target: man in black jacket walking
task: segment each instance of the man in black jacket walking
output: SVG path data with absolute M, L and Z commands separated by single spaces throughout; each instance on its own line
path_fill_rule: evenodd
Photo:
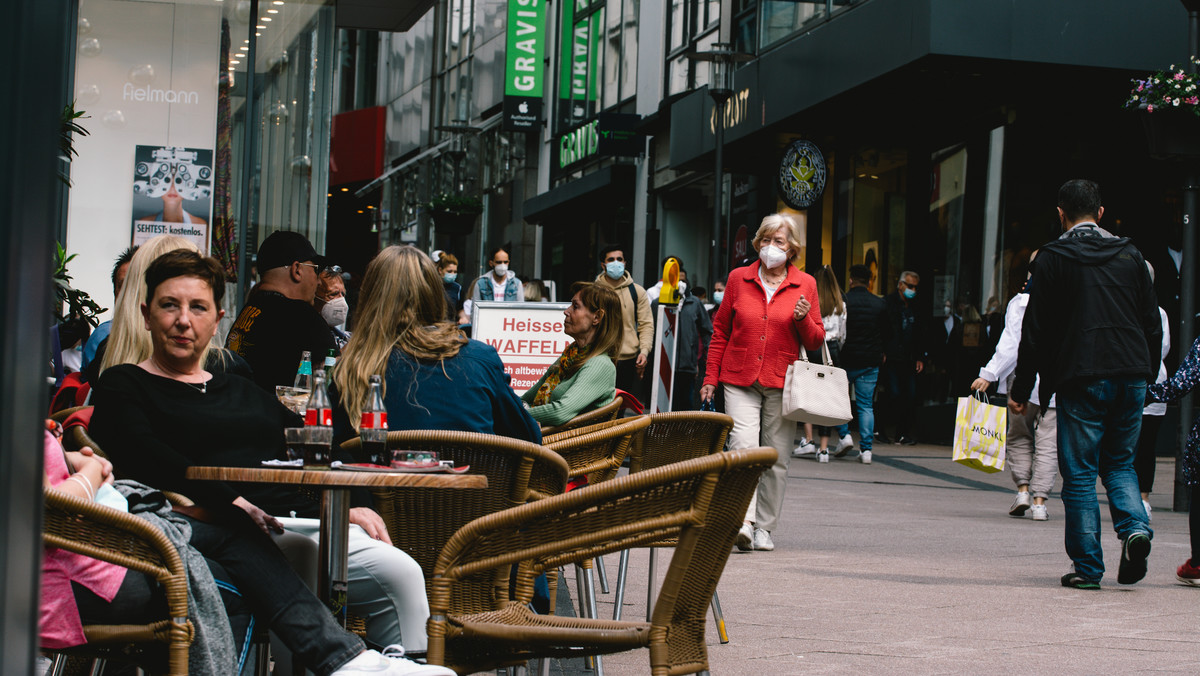
M 1057 392 L 1059 465 L 1066 522 L 1065 546 L 1075 568 L 1060 579 L 1063 586 L 1097 590 L 1104 571 L 1100 537 L 1100 514 L 1095 488 L 1097 475 L 1105 486 L 1116 533 L 1123 543 L 1118 578 L 1120 584 L 1133 584 L 1144 577 L 1152 537 L 1133 465 L 1147 385 L 1157 374 L 1162 330 L 1152 283 L 1142 255 L 1126 238 L 1119 238 L 1096 225 L 1103 214 L 1098 184 L 1077 178 L 1060 187 L 1058 213 L 1066 233 L 1041 249 L 1035 263 L 1009 406 L 1015 414 L 1023 414 L 1037 374 L 1041 376 L 1040 397 L 1044 402 Z
M 840 351 L 840 358 L 854 392 L 860 438 L 860 460 L 865 464 L 871 464 L 874 433 L 874 418 L 873 402 L 880 369 L 884 361 L 883 348 L 891 333 L 886 302 L 868 290 L 870 271 L 865 265 L 852 265 L 849 271 L 850 286 L 843 299 L 846 309 L 846 339 Z M 839 448 L 838 455 L 844 455 L 850 448 Z

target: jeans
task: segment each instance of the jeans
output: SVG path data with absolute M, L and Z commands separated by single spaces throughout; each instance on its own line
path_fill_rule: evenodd
M 847 369 L 847 377 L 850 384 L 854 389 L 855 402 L 860 436 L 860 450 L 868 452 L 872 450 L 873 446 L 875 419 L 873 407 L 874 397 L 879 375 L 879 367 L 868 367 L 870 368 Z
M 1062 493 L 1065 515 L 1065 546 L 1077 573 L 1086 579 L 1099 581 L 1105 572 L 1100 541 L 1100 515 L 1095 486 L 1099 476 L 1107 492 L 1114 529 L 1121 540 L 1139 531 L 1153 537 L 1140 496 L 1137 476 L 1133 466 L 1146 392 L 1146 381 L 1142 378 L 1091 379 L 1064 387 L 1057 393 L 1059 467 L 1063 482 Z
M 207 558 L 219 562 L 242 593 L 244 603 L 281 638 L 298 660 L 319 676 L 331 673 L 365 650 L 362 640 L 338 626 L 328 608 L 313 595 L 298 576 L 293 573 L 279 548 L 247 518 L 230 525 L 214 525 L 188 518 L 193 528 L 190 544 Z

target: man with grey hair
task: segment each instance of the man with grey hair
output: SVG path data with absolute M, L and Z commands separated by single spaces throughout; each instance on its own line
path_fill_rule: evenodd
M 887 407 L 888 416 L 894 424 L 896 444 L 911 445 L 916 443 L 911 430 L 917 406 L 916 376 L 922 372 L 928 359 L 925 343 L 924 322 L 917 312 L 915 303 L 920 277 L 916 272 L 906 270 L 900 274 L 895 291 L 888 295 L 886 299 L 890 328 L 890 339 L 885 347 L 885 381 L 890 401 Z M 880 431 L 887 427 L 885 419 Z

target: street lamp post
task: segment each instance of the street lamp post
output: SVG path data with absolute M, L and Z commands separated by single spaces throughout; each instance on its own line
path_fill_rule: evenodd
M 722 208 L 723 172 L 723 154 L 726 104 L 733 94 L 733 80 L 734 64 L 752 59 L 752 55 L 734 51 L 731 44 L 718 42 L 713 44 L 713 49 L 705 52 L 695 52 L 688 54 L 688 58 L 694 61 L 706 61 L 710 63 L 709 93 L 714 101 L 714 116 L 713 121 L 715 142 L 714 155 L 714 179 L 710 266 L 710 287 L 718 281 L 725 281 L 721 274 Z
M 1180 272 L 1180 344 L 1176 349 L 1181 357 L 1186 354 L 1194 337 L 1195 302 L 1193 297 L 1196 281 L 1195 253 L 1197 249 L 1196 224 L 1200 186 L 1200 176 L 1194 159 L 1188 159 L 1183 190 L 1183 216 L 1182 239 L 1183 253 Z M 1181 400 L 1179 440 L 1176 452 L 1175 486 L 1173 501 L 1173 511 L 1188 511 L 1190 499 L 1190 490 L 1183 477 L 1183 460 L 1189 433 L 1193 399 L 1191 393 Z M 1197 57 L 1200 52 L 1200 0 L 1181 0 L 1189 14 L 1189 68 L 1191 73 L 1198 73 Z

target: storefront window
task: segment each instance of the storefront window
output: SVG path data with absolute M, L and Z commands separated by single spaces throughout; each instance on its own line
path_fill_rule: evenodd
M 105 297 L 112 260 L 127 246 L 166 232 L 186 236 L 236 274 L 242 225 L 246 226 L 246 249 L 253 253 L 262 237 L 279 228 L 301 231 L 321 250 L 323 245 L 328 153 L 334 15 L 331 2 L 287 0 L 262 2 L 260 16 L 249 16 L 249 3 L 141 2 L 126 0 L 79 0 L 80 31 L 74 80 L 78 108 L 89 116 L 82 122 L 91 134 L 76 141 L 80 156 L 73 162 L 66 247 L 72 252 L 85 252 L 73 270 L 79 283 L 109 308 L 111 301 Z M 250 51 L 255 53 L 253 88 L 247 87 Z
M 850 264 L 864 264 L 873 272 L 869 288 L 877 295 L 886 295 L 894 289 L 899 274 L 913 264 L 906 260 L 905 250 L 907 177 L 906 157 L 903 151 L 870 150 L 858 154 L 852 158 L 853 178 L 846 187 L 850 208 L 850 238 L 847 256 Z

